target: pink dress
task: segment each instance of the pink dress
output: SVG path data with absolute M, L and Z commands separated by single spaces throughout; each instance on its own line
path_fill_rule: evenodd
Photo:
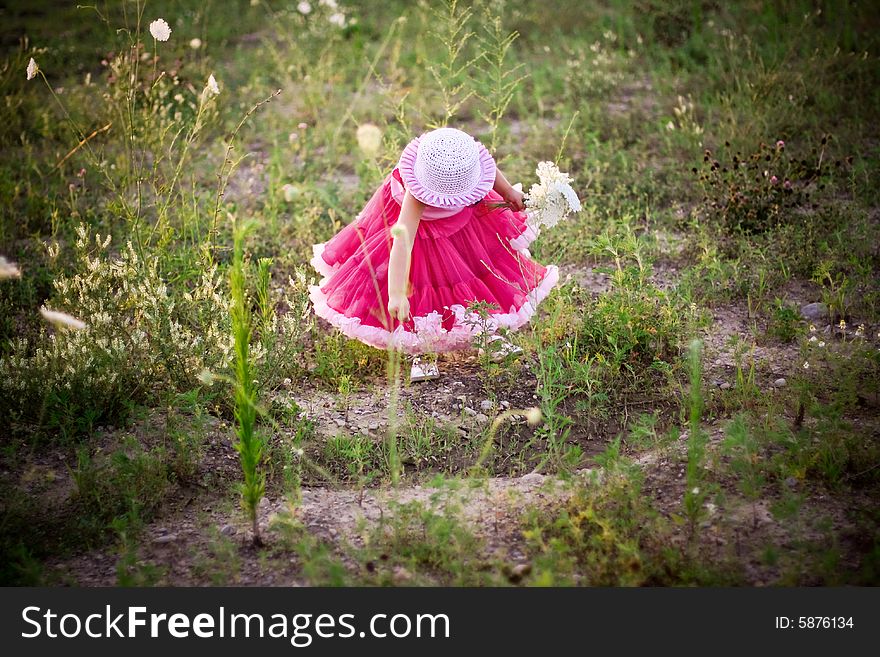
M 389 231 L 399 217 L 404 191 L 403 182 L 396 167 L 380 186 L 357 218 L 324 244 L 314 245 L 313 267 L 324 277 L 318 286 L 310 286 L 310 297 L 316 313 L 349 336 L 377 348 L 397 347 L 410 355 L 470 348 L 483 327 L 475 314 L 466 310 L 473 300 L 494 303 L 487 329 L 493 332 L 502 327 L 517 329 L 529 321 L 536 308 L 558 282 L 558 269 L 552 265 L 545 267 L 533 261 L 526 247 L 537 236 L 526 224 L 526 213 L 491 206 L 504 201 L 493 189 L 478 203 L 462 208 L 425 207 L 412 248 L 409 295 L 411 318 L 403 323 L 388 314 L 388 265 L 392 238 Z

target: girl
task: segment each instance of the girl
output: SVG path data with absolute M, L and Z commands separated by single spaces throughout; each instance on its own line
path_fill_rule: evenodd
M 313 267 L 324 277 L 318 286 L 309 287 L 315 313 L 340 329 L 344 334 L 378 348 L 398 348 L 414 356 L 410 380 L 438 378 L 437 365 L 422 362 L 417 355 L 472 347 L 476 338 L 485 330 L 487 340 L 501 339 L 499 354 L 522 353 L 496 333 L 500 328 L 517 329 L 531 319 L 536 307 L 558 282 L 558 268 L 534 263 L 526 247 L 537 235 L 527 226 L 522 193 L 508 182 L 485 147 L 468 134 L 452 128 L 440 128 L 414 139 L 406 146 L 395 169 L 384 181 L 356 219 L 326 243 L 314 245 Z

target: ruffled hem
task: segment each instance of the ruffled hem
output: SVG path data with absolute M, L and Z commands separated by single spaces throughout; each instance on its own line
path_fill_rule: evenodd
M 467 193 L 451 195 L 444 195 L 425 188 L 417 179 L 414 173 L 415 162 L 420 138 L 416 136 L 405 148 L 402 153 L 398 164 L 398 168 L 407 188 L 416 199 L 430 206 L 443 208 L 462 207 L 473 204 L 483 199 L 493 187 L 496 174 L 496 165 L 493 157 L 483 145 L 478 142 L 481 176 L 475 188 Z
M 357 339 L 371 346 L 382 349 L 396 348 L 413 355 L 429 352 L 441 352 L 472 348 L 474 339 L 481 333 L 483 323 L 476 314 L 468 312 L 464 306 L 457 304 L 447 307 L 457 317 L 451 330 L 442 329 L 442 317 L 436 310 L 427 315 L 411 318 L 416 331 L 409 331 L 400 326 L 392 332 L 380 327 L 363 325 L 358 317 L 348 317 L 329 306 L 326 295 L 322 292 L 320 286 L 310 286 L 309 292 L 316 314 L 336 327 L 349 338 Z M 509 313 L 490 314 L 486 327 L 491 334 L 502 328 L 516 330 L 528 322 L 534 314 L 538 305 L 548 296 L 559 280 L 558 267 L 550 265 L 541 281 L 528 295 L 520 309 L 511 308 Z
M 323 258 L 323 253 L 325 249 L 326 243 L 319 243 L 312 246 L 313 256 L 310 262 L 312 266 L 320 275 L 326 279 L 333 275 L 338 268 L 338 265 L 334 267 L 328 263 Z
M 520 235 L 515 238 L 511 239 L 509 243 L 514 250 L 521 253 L 527 250 L 530 245 L 539 235 L 539 230 L 527 224 L 524 230 Z

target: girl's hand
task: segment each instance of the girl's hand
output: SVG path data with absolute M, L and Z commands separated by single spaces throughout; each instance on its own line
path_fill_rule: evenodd
M 406 296 L 402 294 L 390 294 L 389 296 L 388 311 L 392 318 L 395 318 L 402 322 L 408 320 L 410 315 L 410 305 Z
M 521 212 L 525 210 L 524 197 L 523 192 L 509 185 L 501 192 L 502 197 L 514 211 Z

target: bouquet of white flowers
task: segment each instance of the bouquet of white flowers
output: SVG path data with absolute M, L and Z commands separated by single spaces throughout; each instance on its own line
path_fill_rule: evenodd
M 533 185 L 525 195 L 525 202 L 529 225 L 537 232 L 543 227 L 552 227 L 573 212 L 579 212 L 582 206 L 577 195 L 571 185 L 573 181 L 566 173 L 561 172 L 553 162 L 544 161 L 539 163 L 536 170 L 539 182 Z M 515 186 L 521 191 L 521 183 Z

